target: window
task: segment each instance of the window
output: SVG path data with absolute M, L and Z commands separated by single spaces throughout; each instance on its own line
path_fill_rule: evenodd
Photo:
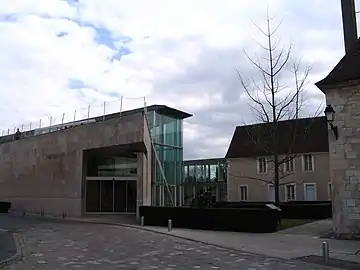
M 260 174 L 265 174 L 267 171 L 267 165 L 266 158 L 258 158 L 257 161 L 257 172 Z
M 275 202 L 275 190 L 274 185 L 270 184 L 268 186 L 268 201 L 273 202 Z
M 294 158 L 290 158 L 290 160 L 287 160 L 284 164 L 285 172 L 293 172 L 295 169 L 295 160 Z
M 288 184 L 287 186 L 286 184 L 285 195 L 285 201 L 292 201 L 296 200 L 296 189 L 295 184 Z
M 328 196 L 329 200 L 332 200 L 332 184 L 330 181 L 328 184 Z
M 306 172 L 313 172 L 314 170 L 314 160 L 312 155 L 310 154 L 305 154 L 307 155 L 303 155 L 303 170 Z
M 316 201 L 317 199 L 316 184 L 314 183 L 305 183 L 304 186 L 304 199 L 307 201 Z
M 248 186 L 246 185 L 240 185 L 239 192 L 240 190 L 240 201 L 247 201 L 248 199 Z

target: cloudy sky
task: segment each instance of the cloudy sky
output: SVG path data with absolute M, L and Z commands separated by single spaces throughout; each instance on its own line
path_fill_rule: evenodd
M 103 104 L 106 100 L 106 112 L 114 112 L 120 108 L 120 97 L 124 95 L 123 110 L 143 106 L 143 96 L 149 104 L 165 104 L 194 114 L 184 125 L 184 138 L 185 158 L 203 158 L 224 156 L 236 125 L 253 121 L 236 72 L 236 68 L 246 77 L 256 76 L 256 72 L 245 58 L 244 49 L 251 55 L 260 55 L 261 49 L 257 44 L 266 42 L 253 25 L 253 21 L 263 26 L 268 4 L 271 15 L 275 15 L 274 24 L 283 21 L 277 36 L 285 46 L 289 41 L 294 43 L 293 59 L 301 59 L 313 67 L 306 93 L 308 102 L 305 114 L 324 102 L 324 95 L 312 85 L 327 74 L 344 54 L 340 0 L 172 0 L 0 0 L 0 52 L 0 133 L 11 131 L 17 126 L 24 129 L 40 125 L 40 117 L 44 126 L 52 116 L 52 123 L 60 123 L 65 112 L 65 121 L 87 116 L 87 105 L 91 104 L 90 114 L 101 113 Z M 283 77 L 287 87 L 291 87 L 292 78 Z

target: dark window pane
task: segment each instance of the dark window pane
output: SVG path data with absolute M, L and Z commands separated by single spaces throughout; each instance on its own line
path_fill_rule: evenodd
M 113 181 L 101 181 L 101 212 L 113 212 Z
M 115 181 L 115 212 L 126 212 L 126 181 Z
M 136 211 L 137 190 L 137 181 L 126 181 L 127 183 L 127 212 L 130 212 L 135 213 Z
M 86 211 L 89 212 L 100 212 L 100 181 L 86 181 Z

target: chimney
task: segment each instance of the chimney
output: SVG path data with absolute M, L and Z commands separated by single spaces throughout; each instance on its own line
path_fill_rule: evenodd
M 341 0 L 342 12 L 343 28 L 344 34 L 345 50 L 347 54 L 350 50 L 351 50 L 352 46 L 356 43 L 358 38 L 357 29 L 356 16 L 355 5 L 355 1 L 353 0 Z

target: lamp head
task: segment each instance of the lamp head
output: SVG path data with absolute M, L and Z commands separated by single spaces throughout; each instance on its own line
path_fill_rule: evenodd
M 332 106 L 331 105 L 327 105 L 327 106 L 324 112 L 326 117 L 327 122 L 332 123 L 333 123 L 333 122 L 335 119 L 335 112 Z

